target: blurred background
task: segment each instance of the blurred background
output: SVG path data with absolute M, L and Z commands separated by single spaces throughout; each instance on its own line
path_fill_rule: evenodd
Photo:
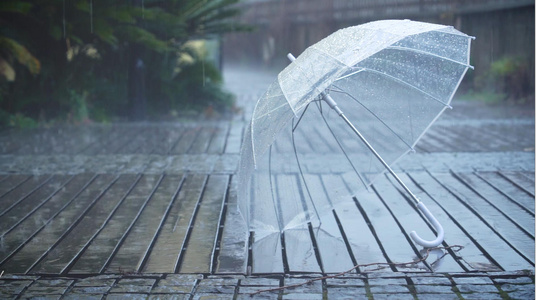
M 236 23 L 234 17 L 240 12 L 240 8 L 232 6 L 239 0 L 125 0 L 121 1 L 95 0 L 34 0 L 30 1 L 2 0 L 0 4 L 0 126 L 30 127 L 60 123 L 73 123 L 108 122 L 128 120 L 135 121 L 191 114 L 208 107 L 223 111 L 232 108 L 233 97 L 221 88 L 222 80 L 220 72 L 220 37 L 225 32 L 251 30 L 249 26 Z
M 242 11 L 240 22 L 254 25 L 258 29 L 253 33 L 232 34 L 225 37 L 223 50 L 225 63 L 241 65 L 254 64 L 270 68 L 279 69 L 287 64 L 286 53 L 291 52 L 297 56 L 307 47 L 338 29 L 381 19 L 407 19 L 449 25 L 469 35 L 476 37 L 472 44 L 471 63 L 475 67 L 475 71 L 469 71 L 462 83 L 459 91 L 467 97 L 489 102 L 507 101 L 513 103 L 523 103 L 534 102 L 534 52 L 535 38 L 534 1 L 526 0 L 248 0 L 239 4 Z
M 222 115 L 235 111 L 234 96 L 223 88 L 222 69 L 246 69 L 275 73 L 288 64 L 285 53 L 292 52 L 297 56 L 306 48 L 338 29 L 381 19 L 409 19 L 451 25 L 465 33 L 476 37 L 471 55 L 471 63 L 476 69 L 467 74 L 458 94 L 463 98 L 494 103 L 509 103 L 513 105 L 534 105 L 534 50 L 535 40 L 534 1 L 522 0 L 214 0 L 131 0 L 117 1 L 95 0 L 43 0 L 23 1 L 1 0 L 0 5 L 0 127 L 24 127 L 47 126 L 59 123 L 82 124 L 96 122 L 155 120 L 170 120 L 215 111 Z

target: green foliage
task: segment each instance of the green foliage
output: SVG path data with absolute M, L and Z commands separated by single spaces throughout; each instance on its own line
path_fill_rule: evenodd
M 475 83 L 476 91 L 473 96 L 480 94 L 477 98 L 486 96 L 490 98 L 492 102 L 507 101 L 513 103 L 524 103 L 534 96 L 534 82 L 531 85 L 528 66 L 529 62 L 517 57 L 504 57 L 493 62 L 490 67 L 489 71 L 486 75 L 475 78 Z
M 0 60 L 5 62 L 8 66 L 5 68 L 12 67 L 12 61 L 15 60 L 22 65 L 26 67 L 31 74 L 35 75 L 40 72 L 41 65 L 39 61 L 22 45 L 16 41 L 10 38 L 0 36 Z M 13 70 L 13 75 L 9 76 L 6 72 L 0 72 L 0 75 L 2 75 L 9 81 L 15 80 L 15 73 Z
M 3 127 L 26 128 L 33 128 L 37 127 L 37 122 L 33 119 L 25 116 L 20 113 L 10 114 L 2 110 L 0 110 L 0 128 Z
M 33 6 L 33 4 L 29 2 L 25 1 L 13 0 L 3 0 L 0 4 L 0 12 L 9 13 L 14 13 L 25 14 L 29 12 Z
M 167 81 L 165 86 L 166 94 L 170 104 L 170 109 L 179 110 L 183 104 L 188 108 L 198 110 L 203 108 L 209 106 L 219 111 L 224 111 L 230 108 L 234 102 L 233 96 L 221 90 L 222 79 L 221 75 L 215 66 L 206 60 L 206 54 L 202 43 L 196 43 L 186 44 L 182 51 L 182 56 L 177 62 L 175 73 L 171 79 Z
M 87 122 L 89 119 L 89 114 L 88 105 L 87 101 L 88 95 L 87 91 L 80 93 L 74 90 L 69 90 L 69 94 L 68 103 L 70 107 L 68 116 L 70 121 L 75 122 Z
M 483 91 L 477 92 L 473 90 L 471 90 L 459 97 L 463 100 L 470 101 L 476 101 L 483 102 L 489 104 L 497 104 L 503 102 L 506 98 L 505 94 L 489 91 Z
M 221 76 L 216 68 L 206 61 L 205 55 L 198 53 L 192 54 L 186 45 L 189 40 L 208 38 L 228 31 L 249 30 L 248 26 L 229 21 L 240 12 L 233 6 L 239 0 L 145 0 L 142 8 L 142 0 L 122 1 L 75 0 L 43 0 L 25 1 L 3 0 L 0 4 L 0 82 L 2 88 L 0 97 L 0 122 L 5 125 L 26 126 L 28 118 L 43 120 L 61 120 L 75 122 L 84 122 L 91 119 L 101 121 L 111 120 L 117 117 L 127 117 L 131 70 L 132 62 L 141 58 L 146 66 L 145 75 L 146 96 L 149 110 L 154 113 L 167 113 L 169 109 L 181 110 L 194 108 L 199 110 L 208 104 L 221 110 L 232 104 L 232 97 L 221 89 Z M 187 53 L 193 60 L 186 65 L 178 59 Z

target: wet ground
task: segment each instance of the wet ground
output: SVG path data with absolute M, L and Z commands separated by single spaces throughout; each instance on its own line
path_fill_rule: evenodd
M 279 236 L 250 248 L 244 224 L 236 212 L 236 192 L 235 177 L 243 131 L 257 99 L 275 77 L 273 73 L 227 67 L 225 74 L 227 87 L 237 95 L 237 106 L 242 109 L 230 118 L 200 118 L 173 122 L 70 126 L 0 132 L 0 269 L 0 297 L 7 298 L 44 296 L 48 298 L 107 298 L 234 299 L 249 298 L 248 293 L 318 278 L 315 282 L 290 289 L 260 293 L 256 297 L 292 299 L 339 298 L 478 299 L 534 299 L 534 106 L 492 106 L 471 102 L 453 101 L 454 109 L 446 112 L 417 146 L 417 153 L 407 156 L 396 167 L 404 180 L 442 221 L 447 233 L 443 250 L 432 252 L 426 261 L 419 262 L 426 254 L 410 240 L 407 229 L 420 228 L 423 235 L 434 233 L 415 212 L 389 176 L 374 183 L 372 196 L 376 201 L 352 201 L 345 207 L 338 208 L 332 218 L 324 220 L 326 230 L 314 235 L 306 228 L 287 233 L 284 248 Z M 356 264 L 362 266 L 338 278 L 319 278 L 349 269 Z M 393 263 L 389 265 L 364 265 L 373 263 Z M 324 180 L 342 180 L 334 176 Z

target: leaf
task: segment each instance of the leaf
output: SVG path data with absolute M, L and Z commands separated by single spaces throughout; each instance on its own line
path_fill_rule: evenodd
M 134 24 L 136 23 L 136 19 L 133 14 L 133 10 L 132 7 L 122 6 L 121 7 L 117 7 L 108 9 L 105 11 L 105 16 L 113 20 L 115 20 L 124 23 L 130 24 Z
M 137 43 L 141 44 L 153 50 L 161 53 L 166 51 L 171 50 L 167 43 L 167 42 L 160 40 L 152 33 L 146 30 L 139 27 L 131 26 L 121 26 L 118 30 L 122 32 L 128 40 Z
M 15 80 L 15 75 L 16 75 L 14 70 L 10 64 L 7 61 L 0 57 L 0 75 L 4 76 L 6 79 L 6 80 L 11 82 Z
M 189 17 L 191 18 L 195 18 L 199 19 L 208 15 L 217 13 L 221 12 L 222 9 L 229 7 L 229 6 L 238 2 L 238 0 L 215 0 L 211 1 L 206 5 L 201 6 L 198 10 L 192 13 Z
M 33 4 L 28 2 L 22 1 L 10 1 L 2 0 L 0 3 L 0 12 L 5 13 L 15 13 L 26 14 L 30 11 L 33 6 Z
M 114 27 L 112 26 L 107 22 L 101 19 L 95 19 L 94 22 L 94 34 L 95 34 L 103 41 L 111 45 L 115 45 L 118 43 L 118 39 L 115 35 L 114 31 Z
M 16 41 L 12 39 L 5 37 L 0 37 L 0 49 L 6 49 L 10 54 L 14 56 L 17 61 L 21 64 L 27 67 L 31 74 L 35 75 L 40 72 L 41 65 L 38 59 L 33 56 L 27 49 Z

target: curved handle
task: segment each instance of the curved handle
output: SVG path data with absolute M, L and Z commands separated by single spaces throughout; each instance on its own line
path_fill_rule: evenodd
M 436 247 L 442 243 L 444 238 L 444 231 L 441 225 L 422 202 L 418 202 L 417 206 L 426 217 L 433 225 L 437 232 L 437 236 L 435 240 L 429 241 L 424 240 L 418 236 L 416 232 L 412 231 L 410 234 L 411 238 L 418 244 L 424 247 L 431 248 Z

